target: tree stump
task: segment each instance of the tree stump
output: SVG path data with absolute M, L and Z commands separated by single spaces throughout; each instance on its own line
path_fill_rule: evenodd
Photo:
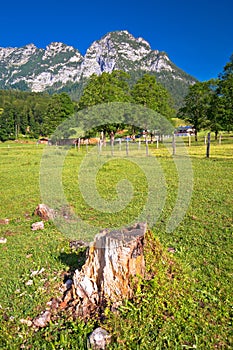
M 132 277 L 139 275 L 143 277 L 145 272 L 145 265 L 143 248 L 144 246 L 144 236 L 147 228 L 146 223 L 140 223 L 126 229 L 111 231 L 104 230 L 104 231 L 95 236 L 94 242 L 90 244 L 88 256 L 86 262 L 80 271 L 76 269 L 73 279 L 73 297 L 77 300 L 76 307 L 76 315 L 85 318 L 90 315 L 100 307 L 105 305 L 108 301 L 112 303 L 116 303 L 124 299 L 132 298 L 133 292 L 131 284 Z

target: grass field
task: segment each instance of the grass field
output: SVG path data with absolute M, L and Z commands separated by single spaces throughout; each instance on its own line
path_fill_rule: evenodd
M 32 144 L 8 143 L 0 144 L 0 193 L 1 197 L 0 218 L 0 237 L 6 238 L 7 242 L 0 245 L 0 349 L 86 349 L 86 337 L 97 325 L 101 325 L 113 334 L 110 349 L 233 349 L 233 316 L 232 277 L 233 269 L 232 246 L 233 231 L 232 198 L 233 140 L 229 135 L 223 135 L 221 145 L 216 140 L 211 143 L 210 159 L 206 159 L 203 138 L 196 144 L 192 141 L 192 146 L 187 148 L 193 169 L 193 189 L 191 201 L 186 213 L 178 227 L 171 233 L 166 232 L 166 225 L 173 209 L 178 189 L 178 176 L 172 157 L 163 146 L 156 150 L 156 145 L 150 145 L 150 152 L 156 159 L 163 172 L 166 190 L 165 204 L 152 230 L 155 243 L 148 248 L 146 255 L 148 272 L 154 278 L 142 282 L 133 299 L 124 303 L 117 314 L 113 314 L 106 308 L 106 317 L 102 324 L 97 320 L 92 320 L 85 324 L 80 321 L 73 321 L 65 313 L 55 322 L 51 322 L 48 327 L 37 331 L 20 320 L 30 320 L 46 308 L 46 304 L 50 299 L 58 294 L 65 272 L 80 267 L 81 263 L 77 253 L 70 249 L 68 235 L 61 233 L 52 222 L 46 222 L 44 231 L 31 231 L 31 224 L 39 219 L 33 216 L 34 208 L 41 202 L 39 181 L 41 158 L 45 146 Z M 118 160 L 116 154 L 112 158 L 108 153 L 109 161 L 104 164 L 98 173 L 96 187 L 105 200 L 114 199 L 117 195 L 115 187 L 119 179 L 126 178 L 132 183 L 134 194 L 128 206 L 117 214 L 113 213 L 104 214 L 86 204 L 80 194 L 78 187 L 78 175 L 79 167 L 86 154 L 86 147 L 80 151 L 73 149 L 69 151 L 65 160 L 62 176 L 64 189 L 68 202 L 76 214 L 91 225 L 97 227 L 110 227 L 131 222 L 142 210 L 148 189 L 145 174 L 125 158 Z M 9 225 L 3 222 L 6 217 L 10 220 Z M 175 253 L 168 252 L 169 247 L 174 249 Z

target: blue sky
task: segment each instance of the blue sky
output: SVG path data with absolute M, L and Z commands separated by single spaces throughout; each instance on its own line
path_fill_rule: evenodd
M 106 0 L 95 1 L 91 0 L 82 1 L 76 0 L 45 0 L 37 1 L 19 0 L 5 1 L 0 6 L 0 47 L 19 47 L 33 42 L 37 47 L 44 47 L 54 41 L 60 41 L 79 49 L 83 55 L 92 42 L 99 39 L 108 32 L 118 30 L 127 30 L 136 37 L 142 37 L 150 43 L 152 49 L 165 51 L 173 62 L 180 68 L 202 81 L 217 77 L 229 60 L 233 50 L 233 0 L 227 0 L 142 0 L 120 0 L 116 1 Z

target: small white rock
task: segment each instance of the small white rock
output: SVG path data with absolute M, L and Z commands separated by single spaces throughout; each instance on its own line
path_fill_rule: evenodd
M 37 275 L 42 274 L 45 270 L 45 268 L 40 268 L 42 269 L 38 270 L 31 271 L 31 275 L 29 276 L 33 277 Z
M 26 282 L 25 283 L 26 286 L 30 286 L 33 285 L 33 280 L 29 280 Z
M 3 237 L 0 238 L 0 243 L 3 244 L 7 242 L 7 239 Z
M 39 328 L 45 327 L 50 320 L 51 318 L 51 312 L 49 311 L 45 311 L 44 313 L 36 317 L 33 321 L 33 324 L 37 327 L 41 327 Z
M 32 271 L 30 276 L 33 277 L 37 275 L 38 274 L 38 270 L 34 270 L 36 271 Z
M 98 350 L 102 350 L 106 349 L 107 345 L 110 343 L 111 339 L 111 335 L 104 329 L 100 327 L 98 327 L 92 332 L 88 338 L 88 344 L 87 342 L 88 348 L 89 349 Z
M 24 319 L 20 319 L 20 322 L 23 324 L 25 324 L 30 327 L 31 325 L 32 327 L 32 321 L 30 320 Z
M 33 231 L 38 230 L 43 230 L 44 228 L 44 222 L 42 221 L 38 222 L 36 222 L 32 224 L 31 228 Z

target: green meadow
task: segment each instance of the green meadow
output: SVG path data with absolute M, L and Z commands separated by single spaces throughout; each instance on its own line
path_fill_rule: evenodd
M 233 137 L 223 133 L 221 145 L 218 141 L 211 140 L 210 159 L 205 157 L 206 148 L 202 134 L 197 144 L 193 140 L 190 148 L 187 139 L 183 138 L 192 166 L 192 187 L 191 199 L 179 225 L 170 233 L 166 227 L 175 204 L 178 191 L 178 173 L 172 156 L 161 143 L 157 149 L 155 144 L 149 145 L 150 157 L 156 157 L 156 161 L 163 175 L 164 184 L 161 196 L 165 194 L 163 205 L 149 235 L 146 251 L 147 278 L 141 281 L 132 300 L 125 301 L 116 314 L 106 307 L 104 319 L 92 319 L 86 323 L 73 319 L 63 311 L 47 327 L 35 330 L 32 326 L 26 324 L 25 320 L 30 321 L 44 310 L 51 298 L 62 295 L 60 289 L 65 275 L 81 267 L 84 261 L 84 251 L 73 251 L 69 243 L 73 237 L 60 231 L 52 221 L 45 222 L 45 229 L 40 231 L 31 231 L 31 224 L 40 219 L 32 214 L 41 201 L 40 184 L 41 161 L 46 146 L 41 145 L 10 142 L 0 144 L 0 238 L 6 238 L 6 243 L 0 243 L 0 349 L 87 349 L 87 336 L 96 326 L 101 326 L 111 333 L 113 339 L 108 349 L 233 349 L 233 343 L 233 267 L 232 244 L 233 232 L 232 197 Z M 114 153 L 107 149 L 100 154 L 92 147 L 82 146 L 80 150 L 73 148 L 67 152 L 62 171 L 62 184 L 67 201 L 74 214 L 95 229 L 129 224 L 138 218 L 147 200 L 148 190 L 147 178 L 141 168 L 124 155 L 125 150 L 115 148 Z M 94 162 L 98 163 L 101 157 L 107 157 L 96 175 L 96 188 L 104 200 L 109 201 L 118 198 L 117 185 L 123 178 L 132 184 L 132 195 L 126 203 L 128 187 L 123 182 L 122 204 L 127 206 L 116 213 L 109 212 L 103 213 L 86 202 L 80 191 L 78 173 L 88 150 L 91 161 L 86 165 L 87 173 L 92 172 Z M 150 181 L 156 176 L 150 168 Z M 55 151 L 59 155 L 63 151 L 58 147 Z M 158 177 L 157 184 L 159 193 L 160 184 Z M 5 223 L 4 219 L 9 219 L 9 223 Z M 48 181 L 53 174 L 48 174 Z M 186 188 L 184 183 L 179 186 Z M 121 152 L 121 158 L 116 156 Z

